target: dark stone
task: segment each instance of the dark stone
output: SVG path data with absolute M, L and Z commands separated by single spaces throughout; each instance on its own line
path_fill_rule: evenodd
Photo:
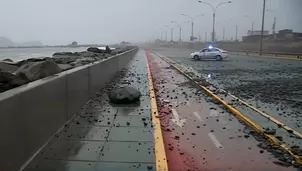
M 265 134 L 274 135 L 276 134 L 276 129 L 274 129 L 266 128 L 264 131 Z
M 8 62 L 12 62 L 14 61 L 8 58 L 4 59 L 2 61 Z
M 97 53 L 102 53 L 107 52 L 96 47 L 91 47 L 87 49 L 87 51 Z
M 71 52 L 57 52 L 52 55 L 54 56 L 70 56 L 74 54 Z
M 60 67 L 55 63 L 52 61 L 47 60 L 42 62 L 28 63 L 22 66 L 16 71 L 16 75 L 20 76 L 20 77 L 25 79 L 29 81 L 34 81 L 48 76 L 53 75 L 62 71 Z
M 30 58 L 25 61 L 27 62 L 39 62 L 44 61 L 50 59 L 49 57 L 44 57 L 46 58 Z
M 292 165 L 290 164 L 285 162 L 279 161 L 273 161 L 273 163 L 281 166 L 288 167 Z
M 15 75 L 9 72 L 3 71 L 0 70 L 0 83 L 5 83 L 9 82 L 14 79 Z
M 264 144 L 264 143 L 260 143 L 257 145 L 259 148 L 266 149 L 268 148 L 267 145 Z
M 17 66 L 13 63 L 3 61 L 2 63 L 0 60 L 0 69 L 1 71 L 12 72 L 16 71 L 18 68 L 18 66 Z
M 73 68 L 74 67 L 68 64 L 58 64 L 58 66 L 62 69 L 60 70 L 65 71 Z
M 126 86 L 128 87 L 117 88 L 119 89 L 114 90 L 109 93 L 109 98 L 112 103 L 119 104 L 126 104 L 138 102 L 141 95 L 141 94 L 138 90 L 132 87 L 130 87 Z
M 112 50 L 110 49 L 108 45 L 106 47 L 105 53 L 111 53 Z

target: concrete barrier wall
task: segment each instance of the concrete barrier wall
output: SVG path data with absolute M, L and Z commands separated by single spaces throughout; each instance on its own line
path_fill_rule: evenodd
M 5 92 L 0 94 L 0 132 L 1 136 L 0 143 L 0 170 L 8 171 L 15 170 L 19 170 L 26 161 L 41 147 L 48 141 L 50 137 L 68 121 L 88 100 L 108 82 L 112 79 L 116 72 L 124 68 L 137 52 L 138 49 L 134 49 L 99 62 L 90 64 L 51 76 Z

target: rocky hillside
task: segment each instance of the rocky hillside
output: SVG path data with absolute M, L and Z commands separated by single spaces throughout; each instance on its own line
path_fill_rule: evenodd
M 5 37 L 1 37 L 0 35 L 0 47 L 3 47 L 14 46 L 15 44 L 13 41 Z
M 0 47 L 4 47 L 15 46 L 19 47 L 28 46 L 26 47 L 31 46 L 43 46 L 43 44 L 39 41 L 31 41 L 20 43 L 13 42 L 13 41 L 5 37 L 1 37 L 0 35 Z

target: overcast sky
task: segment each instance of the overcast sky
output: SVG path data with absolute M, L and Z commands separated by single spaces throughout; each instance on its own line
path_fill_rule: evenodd
M 16 42 L 21 42 L 34 40 L 38 40 L 45 44 L 51 45 L 58 44 L 68 44 L 75 40 L 81 44 L 90 43 L 115 43 L 124 40 L 133 42 L 147 40 L 161 34 L 157 31 L 165 25 L 174 26 L 170 21 L 173 20 L 180 22 L 184 22 L 190 19 L 180 15 L 182 13 L 194 16 L 201 14 L 206 14 L 202 17 L 196 18 L 195 22 L 194 35 L 196 36 L 200 35 L 203 40 L 207 31 L 209 41 L 212 25 L 212 11 L 209 5 L 197 3 L 197 0 L 0 0 L 0 36 L 5 36 Z M 216 32 L 218 39 L 222 37 L 223 29 L 225 27 L 225 38 L 235 37 L 236 24 L 238 24 L 238 36 L 246 35 L 247 30 L 252 28 L 252 21 L 254 21 L 254 30 L 259 30 L 261 26 L 262 4 L 264 0 L 232 0 L 232 3 L 220 6 L 217 11 L 216 18 Z M 265 21 L 265 29 L 271 32 L 274 15 L 277 18 L 276 29 L 290 28 L 297 32 L 302 32 L 302 0 L 267 0 L 267 9 L 271 11 L 266 13 Z M 190 35 L 190 24 L 183 24 L 183 39 L 188 39 Z M 214 6 L 225 0 L 205 0 Z M 174 31 L 174 39 L 178 39 L 178 30 Z M 248 14 L 248 18 L 243 16 Z

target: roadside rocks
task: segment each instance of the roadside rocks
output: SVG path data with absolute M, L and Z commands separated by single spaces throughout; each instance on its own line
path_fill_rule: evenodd
M 95 62 L 101 60 L 105 59 L 114 55 L 124 52 L 133 48 L 134 47 L 127 47 L 117 48 L 113 50 L 107 46 L 103 48 L 91 47 L 86 50 L 88 51 L 76 52 L 58 52 L 54 53 L 52 57 L 31 58 L 19 61 L 14 61 L 8 58 L 0 61 L 0 93 L 8 90 L 39 79 L 56 74 L 60 72 L 64 71 L 80 66 Z M 127 102 L 134 100 L 135 101 L 139 98 L 140 94 L 130 89 L 125 88 L 129 91 L 122 94 L 126 97 L 123 100 Z M 114 98 L 117 100 L 120 96 L 118 98 Z
M 109 96 L 110 101 L 115 104 L 129 104 L 134 103 L 138 101 L 139 101 L 141 94 L 138 90 L 132 87 L 127 86 L 125 87 L 119 88 L 110 92 L 108 96 Z
M 0 60 L 0 71 L 13 72 L 17 70 L 18 68 L 18 66 L 15 66 L 13 63 L 9 62 L 1 62 Z
M 29 81 L 33 81 L 44 78 L 45 77 L 56 74 L 62 71 L 62 70 L 57 64 L 52 61 L 48 60 L 42 62 L 28 63 L 22 66 L 16 71 L 16 75 L 17 75 L 24 79 Z
M 106 51 L 98 48 L 96 47 L 91 47 L 87 49 L 88 52 L 101 53 L 105 53 Z
M 8 58 L 4 59 L 2 61 L 8 62 L 12 62 L 14 61 Z

